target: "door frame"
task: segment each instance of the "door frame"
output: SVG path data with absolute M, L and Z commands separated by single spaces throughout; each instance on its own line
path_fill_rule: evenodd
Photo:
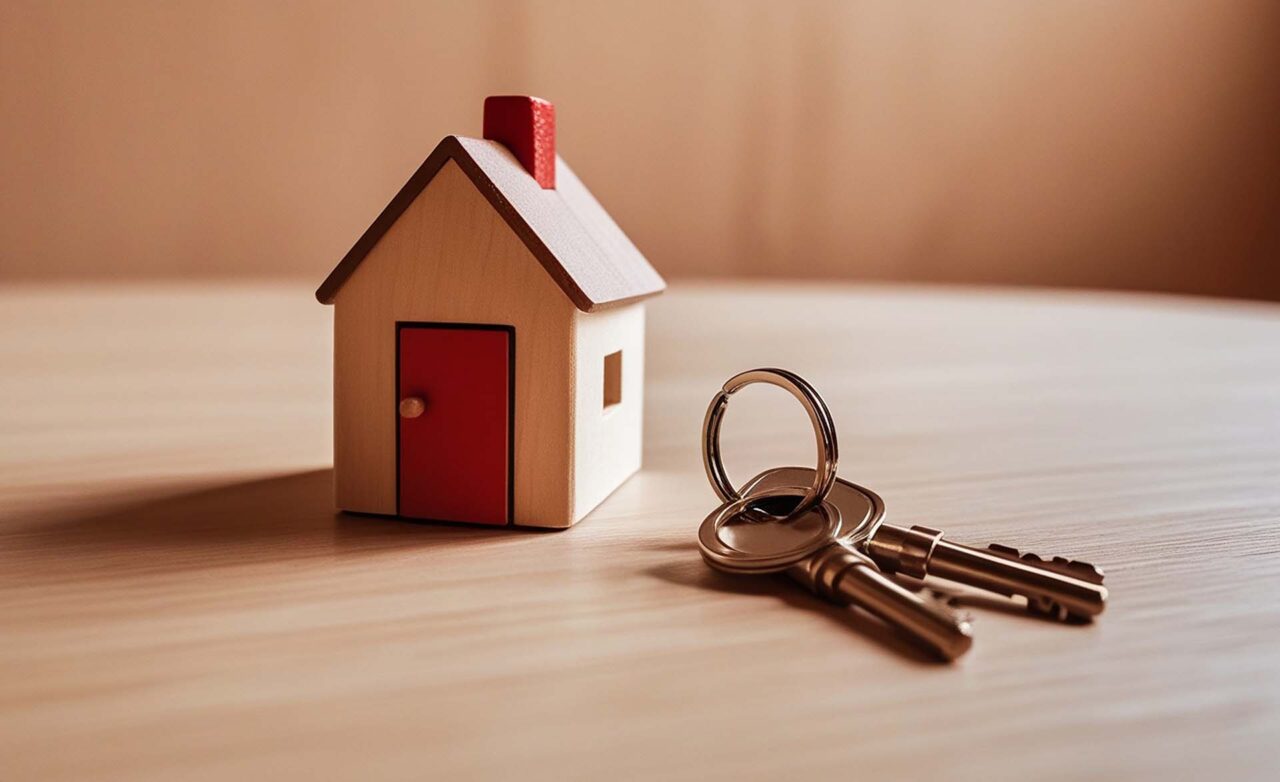
M 505 331 L 508 335 L 508 387 L 507 522 L 506 526 L 516 526 L 514 511 L 515 483 L 514 461 L 515 457 L 516 403 L 516 328 L 512 325 L 422 321 L 396 321 L 394 339 L 395 367 L 391 411 L 395 425 L 395 460 L 396 492 L 395 505 L 397 517 L 405 518 L 401 511 L 401 431 L 398 407 L 400 400 L 401 360 L 401 331 L 406 328 L 430 328 L 454 330 L 476 330 Z M 490 527 L 495 526 L 445 520 L 421 519 L 415 517 L 407 520 L 416 521 Z

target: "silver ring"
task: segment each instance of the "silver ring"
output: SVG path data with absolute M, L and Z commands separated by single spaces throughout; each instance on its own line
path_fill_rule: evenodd
M 721 390 L 711 401 L 704 419 L 703 432 L 703 459 L 708 478 L 718 496 L 725 502 L 735 502 L 743 499 L 730 480 L 722 462 L 720 432 L 729 397 L 743 387 L 756 383 L 766 383 L 778 386 L 788 391 L 804 405 L 813 426 L 818 447 L 814 483 L 788 516 L 795 517 L 812 509 L 823 501 L 835 483 L 838 457 L 836 433 L 829 410 L 820 396 L 807 381 L 790 371 L 774 368 L 759 368 L 740 373 L 726 381 Z

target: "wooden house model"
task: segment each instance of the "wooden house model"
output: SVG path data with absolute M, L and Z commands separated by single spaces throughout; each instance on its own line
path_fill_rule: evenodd
M 335 491 L 337 507 L 347 511 L 476 524 L 568 527 L 586 515 L 641 466 L 645 299 L 662 291 L 666 284 L 555 151 L 554 107 L 536 97 L 504 96 L 485 100 L 484 139 L 445 137 L 317 290 L 317 299 L 335 307 L 334 376 Z

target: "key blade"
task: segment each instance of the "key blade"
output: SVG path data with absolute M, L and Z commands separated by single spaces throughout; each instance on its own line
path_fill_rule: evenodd
M 1025 559 L 1018 551 L 1005 547 L 978 549 L 947 541 L 940 530 L 919 526 L 908 528 L 885 524 L 867 542 L 865 550 L 885 571 L 921 578 L 933 576 L 1005 595 L 1025 597 L 1030 611 L 1065 620 L 1088 621 L 1105 610 L 1107 591 L 1101 584 L 1101 573 L 1091 566 L 1060 562 Z
M 1078 560 L 1070 560 L 1066 558 L 1057 556 L 1047 559 L 1030 552 L 1023 552 L 1013 547 L 996 544 L 990 544 L 987 548 L 992 552 L 1013 560 L 1040 567 L 1068 576 L 1099 585 L 1104 583 L 1104 574 L 1102 570 L 1090 563 Z
M 832 601 L 856 606 L 872 614 L 942 660 L 952 661 L 966 653 L 972 644 L 972 632 L 968 616 L 959 616 L 938 600 L 911 592 L 884 576 L 866 555 L 843 543 L 836 543 L 786 571 L 791 577 L 816 594 Z
M 986 550 L 1015 562 L 1040 568 L 1066 576 L 1101 586 L 1104 580 L 1104 573 L 1098 568 L 1090 563 L 1058 556 L 1047 559 L 1031 552 L 1022 552 L 1016 548 L 999 544 L 989 544 Z M 1091 621 L 1092 615 L 1072 611 L 1060 603 L 1048 598 L 1029 598 L 1027 602 L 1028 612 L 1063 622 L 1084 623 Z

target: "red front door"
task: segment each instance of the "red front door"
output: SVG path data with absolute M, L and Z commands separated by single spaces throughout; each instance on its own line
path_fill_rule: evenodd
M 514 333 L 509 327 L 458 325 L 398 324 L 398 398 L 399 434 L 398 483 L 399 515 L 414 518 L 499 525 L 511 522 L 511 416 Z

